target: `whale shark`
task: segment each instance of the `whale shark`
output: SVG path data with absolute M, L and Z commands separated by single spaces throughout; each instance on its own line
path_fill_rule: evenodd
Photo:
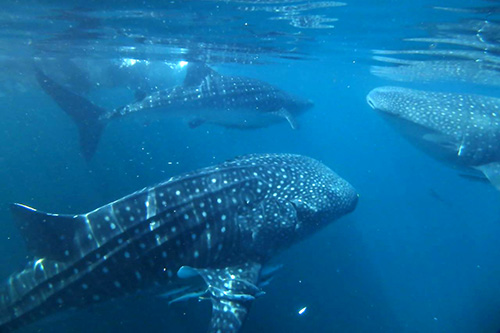
M 73 92 L 51 79 L 39 69 L 35 70 L 37 80 L 40 86 L 76 123 L 79 130 L 81 151 L 88 161 L 95 153 L 103 129 L 110 120 L 133 114 L 149 112 L 155 110 L 169 116 L 187 120 L 190 127 L 195 128 L 205 123 L 220 125 L 226 127 L 244 129 L 265 127 L 286 120 L 294 130 L 298 127 L 296 117 L 314 105 L 311 101 L 296 97 L 274 86 L 262 81 L 246 77 L 221 75 L 204 64 L 194 63 L 188 65 L 183 84 L 172 88 L 157 91 L 137 101 L 108 111 L 96 105 L 84 97 Z
M 395 58 L 375 56 L 374 60 L 381 61 L 392 66 L 370 66 L 370 72 L 375 75 L 382 78 L 394 81 L 405 82 L 422 82 L 426 83 L 433 82 L 461 82 L 465 83 L 489 86 L 500 86 L 500 74 L 498 71 L 498 65 L 492 63 L 463 60 L 406 60 Z
M 373 109 L 377 110 L 411 142 L 430 155 L 458 169 L 481 172 L 496 188 L 500 190 L 500 98 L 478 95 L 424 91 L 398 87 L 386 86 L 373 89 L 367 96 L 367 102 Z
M 12 331 L 67 309 L 80 308 L 149 290 L 175 295 L 175 299 L 192 298 L 211 300 L 212 313 L 209 332 L 238 332 L 254 299 L 264 294 L 262 287 L 271 279 L 267 263 L 272 257 L 355 209 L 359 195 L 351 185 L 322 163 L 308 157 L 286 154 L 255 154 L 236 158 L 218 165 L 177 176 L 155 186 L 146 188 L 84 214 L 66 215 L 45 213 L 22 204 L 12 204 L 13 215 L 32 258 L 23 270 L 10 276 L 0 291 L 0 332 Z

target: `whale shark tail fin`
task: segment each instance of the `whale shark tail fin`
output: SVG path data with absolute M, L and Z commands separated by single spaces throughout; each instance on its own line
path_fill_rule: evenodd
M 96 151 L 99 140 L 105 125 L 104 121 L 101 120 L 101 116 L 105 113 L 104 109 L 95 105 L 83 97 L 70 91 L 57 83 L 47 76 L 40 69 L 35 69 L 36 78 L 40 86 L 59 106 L 62 109 L 74 120 L 78 127 L 79 131 L 80 145 L 82 153 L 86 160 L 90 160 Z

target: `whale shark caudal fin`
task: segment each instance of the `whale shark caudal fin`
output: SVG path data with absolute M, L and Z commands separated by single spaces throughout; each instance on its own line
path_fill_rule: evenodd
M 246 317 L 253 300 L 264 293 L 261 289 L 257 286 L 261 269 L 261 265 L 257 263 L 249 263 L 240 265 L 217 269 L 208 269 L 194 268 L 186 266 L 181 267 L 177 274 L 179 278 L 186 279 L 201 276 L 207 285 L 203 298 L 210 299 L 212 303 L 212 314 L 209 331 L 213 333 L 218 332 L 238 332 L 242 325 Z
M 90 160 L 96 151 L 99 140 L 105 125 L 105 123 L 99 118 L 105 113 L 104 109 L 95 105 L 83 97 L 72 92 L 57 83 L 48 77 L 40 69 L 35 69 L 36 78 L 40 86 L 59 106 L 64 111 L 74 120 L 78 127 L 79 131 L 80 145 L 82 153 L 86 160 Z
M 482 172 L 493 186 L 498 190 L 500 190 L 500 162 L 493 162 L 488 164 L 477 166 L 475 168 Z
M 62 215 L 45 213 L 24 205 L 15 203 L 11 205 L 11 211 L 18 227 L 25 241 L 27 248 L 34 256 L 62 262 L 70 260 L 81 252 L 81 246 L 86 244 L 75 244 L 75 236 L 79 232 L 85 232 L 86 228 L 85 216 L 81 215 Z

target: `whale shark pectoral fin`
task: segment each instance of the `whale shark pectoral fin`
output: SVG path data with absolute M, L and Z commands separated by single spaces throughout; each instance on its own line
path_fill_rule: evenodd
M 212 315 L 209 330 L 209 332 L 239 332 L 240 329 L 246 317 L 249 310 L 249 305 L 244 302 L 234 301 L 223 299 L 212 300 Z
M 246 263 L 246 264 L 222 268 L 213 269 L 207 268 L 194 268 L 186 266 L 181 267 L 177 274 L 181 278 L 191 278 L 197 275 L 201 276 L 207 285 L 207 294 L 212 302 L 212 315 L 210 325 L 209 332 L 238 332 L 242 325 L 249 310 L 252 301 L 257 297 L 263 294 L 263 291 L 257 286 L 259 279 L 261 268 L 261 264 L 255 263 Z
M 200 126 L 206 122 L 206 120 L 202 118 L 196 118 L 189 121 L 188 126 L 192 129 L 196 128 Z
M 188 266 L 182 266 L 178 271 L 177 273 L 178 277 L 182 279 L 186 279 L 196 277 L 201 275 L 198 269 Z
M 281 109 L 273 113 L 278 116 L 286 119 L 290 125 L 292 129 L 297 130 L 299 127 L 299 125 L 294 117 L 289 111 L 284 108 L 281 108 Z
M 477 166 L 475 168 L 482 172 L 493 186 L 498 190 L 500 190 L 500 162 L 493 162 L 488 164 Z

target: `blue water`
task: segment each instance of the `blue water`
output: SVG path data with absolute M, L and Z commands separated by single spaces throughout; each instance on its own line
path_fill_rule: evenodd
M 0 276 L 4 278 L 23 267 L 29 255 L 9 213 L 9 203 L 21 202 L 46 211 L 61 213 L 84 213 L 139 189 L 178 174 L 244 154 L 264 152 L 287 152 L 307 155 L 320 160 L 354 185 L 361 195 L 356 211 L 274 259 L 284 266 L 266 289 L 266 296 L 256 299 L 242 332 L 497 332 L 500 328 L 500 193 L 491 185 L 458 177 L 458 172 L 434 160 L 407 142 L 369 107 L 365 98 L 370 89 L 383 85 L 398 85 L 428 89 L 483 93 L 500 98 L 498 87 L 461 84 L 394 82 L 370 75 L 370 65 L 382 65 L 371 58 L 373 50 L 448 49 L 452 46 L 408 43 L 403 38 L 436 36 L 436 23 L 459 23 L 471 19 L 498 21 L 499 2 L 447 1 L 447 8 L 493 7 L 483 11 L 448 11 L 431 8 L 442 3 L 427 1 L 347 1 L 347 6 L 313 9 L 305 13 L 339 19 L 324 29 L 294 26 L 279 13 L 242 9 L 280 4 L 220 1 L 124 2 L 26 2 L 5 1 L 4 11 L 0 15 L 0 98 L 1 102 L 0 141 Z M 114 107 L 132 102 L 135 88 L 154 90 L 180 84 L 186 72 L 179 61 L 204 61 L 222 74 L 246 76 L 266 81 L 296 95 L 313 100 L 316 107 L 299 117 L 300 129 L 294 132 L 286 122 L 258 130 L 239 130 L 207 125 L 192 129 L 180 120 L 167 119 L 158 114 L 132 116 L 111 122 L 105 130 L 94 158 L 87 163 L 80 154 L 76 125 L 37 85 L 33 77 L 32 60 L 41 61 L 47 73 L 103 106 Z M 210 303 L 193 301 L 170 306 L 160 298 L 139 295 L 119 301 L 52 317 L 21 330 L 25 332 L 123 332 L 149 331 L 194 332 L 205 331 L 210 317 Z M 77 66 L 79 75 L 73 73 L 67 59 Z M 307 310 L 301 316 L 297 312 L 307 305 Z

